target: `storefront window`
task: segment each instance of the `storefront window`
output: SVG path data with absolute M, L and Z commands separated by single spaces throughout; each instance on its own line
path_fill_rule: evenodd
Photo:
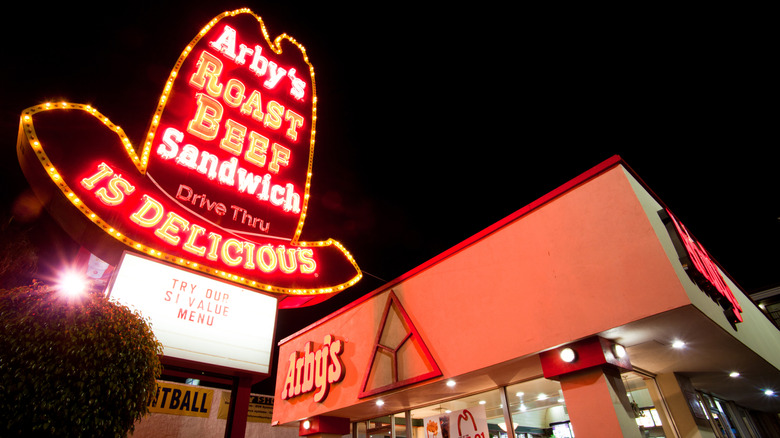
M 621 375 L 627 391 L 627 395 L 632 407 L 634 416 L 643 436 L 648 437 L 660 438 L 665 437 L 661 417 L 658 412 L 647 386 L 649 384 L 653 384 L 652 378 L 635 372 L 627 372 Z
M 743 438 L 733 420 L 728 414 L 724 407 L 725 402 L 722 401 L 705 393 L 699 393 L 705 407 L 708 410 L 713 427 L 719 435 L 725 438 Z
M 507 397 L 509 404 L 509 409 L 515 429 L 516 438 L 531 438 L 544 437 L 569 438 L 574 436 L 574 431 L 569 422 L 569 418 L 565 408 L 565 403 L 559 382 L 542 378 L 514 385 L 507 387 Z
M 514 438 L 575 438 L 576 426 L 571 424 L 562 390 L 558 381 L 541 378 L 462 398 L 439 403 L 388 416 L 353 424 L 353 438 L 453 438 L 447 424 L 452 414 L 465 410 L 484 412 L 484 420 L 487 424 L 487 433 L 484 438 L 510 438 L 508 428 L 514 426 Z M 647 385 L 654 384 L 652 377 L 634 372 L 624 373 L 622 377 L 635 418 L 643 437 L 665 438 L 661 417 L 653 401 Z M 505 418 L 505 407 L 501 397 L 505 390 L 506 410 L 510 419 Z M 425 425 L 435 419 L 436 426 Z
M 411 418 L 414 432 L 412 438 L 450 438 L 445 427 L 434 436 L 426 430 L 423 419 L 434 417 L 447 417 L 450 413 L 468 409 L 475 410 L 478 406 L 480 411 L 484 409 L 488 427 L 488 433 L 491 438 L 505 438 L 507 433 L 500 428 L 505 427 L 500 393 L 497 389 L 490 391 L 417 409 L 411 410 Z

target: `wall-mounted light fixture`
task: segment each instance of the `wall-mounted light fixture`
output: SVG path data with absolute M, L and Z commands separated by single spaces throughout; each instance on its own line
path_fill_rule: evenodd
M 576 360 L 576 352 L 572 349 L 567 347 L 561 350 L 560 355 L 561 360 L 562 360 L 567 363 L 570 363 Z

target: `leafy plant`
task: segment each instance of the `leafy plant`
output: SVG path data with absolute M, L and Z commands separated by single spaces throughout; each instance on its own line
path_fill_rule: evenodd
M 153 334 L 149 323 L 138 312 L 108 300 L 101 294 L 92 294 L 77 298 L 68 297 L 58 291 L 35 282 L 33 285 L 0 291 L 0 432 L 0 436 L 79 436 L 122 437 L 133 431 L 135 422 L 148 413 L 148 403 L 156 393 L 156 380 L 162 371 L 159 356 L 163 348 Z
M 0 283 L 6 287 L 11 286 L 17 286 L 29 283 L 31 274 L 35 274 L 38 268 L 38 252 L 30 237 L 30 231 L 12 218 L 8 220 L 3 213 L 0 217 L 3 221 L 0 225 Z

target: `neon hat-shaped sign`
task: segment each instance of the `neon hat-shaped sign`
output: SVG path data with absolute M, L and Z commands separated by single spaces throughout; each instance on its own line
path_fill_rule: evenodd
M 166 83 L 142 145 L 135 146 L 120 128 L 91 106 L 71 103 L 48 103 L 28 108 L 22 114 L 17 150 L 21 166 L 33 189 L 63 226 L 81 244 L 108 261 L 114 261 L 128 248 L 157 258 L 267 292 L 296 295 L 331 294 L 355 284 L 363 275 L 350 254 L 335 240 L 304 242 L 299 240 L 306 217 L 312 173 L 316 111 L 314 72 L 303 47 L 287 34 L 271 40 L 260 17 L 245 8 L 217 16 L 200 31 L 181 54 Z

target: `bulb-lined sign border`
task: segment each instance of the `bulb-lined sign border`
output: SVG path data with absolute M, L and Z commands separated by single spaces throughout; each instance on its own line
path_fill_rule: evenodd
M 355 284 L 363 276 L 353 257 L 339 242 L 332 239 L 310 242 L 300 241 L 309 199 L 316 118 L 316 97 L 313 67 L 309 61 L 304 47 L 285 33 L 272 41 L 261 18 L 247 8 L 224 12 L 213 19 L 192 39 L 180 56 L 165 85 L 139 153 L 121 127 L 90 105 L 66 102 L 40 104 L 24 110 L 21 117 L 18 152 L 22 167 L 35 189 L 34 179 L 28 175 L 30 162 L 38 161 L 49 179 L 81 215 L 125 247 L 150 256 L 266 292 L 294 295 L 328 294 L 340 291 Z M 42 140 L 33 123 L 40 121 L 47 128 L 46 113 L 60 113 L 55 118 L 82 120 L 86 117 L 102 123 L 121 145 L 124 163 L 100 159 L 100 153 L 84 159 L 77 172 L 59 162 L 64 153 L 56 152 L 50 157 L 52 137 Z M 178 193 L 173 197 L 173 188 L 164 189 L 148 173 L 151 157 L 160 162 L 166 160 L 198 177 L 215 180 L 218 165 L 220 177 L 243 178 L 241 189 L 233 189 L 250 201 L 262 201 L 282 214 L 290 214 L 292 224 L 278 235 L 262 235 L 271 225 L 251 215 L 240 205 L 219 202 L 195 191 L 189 179 L 178 182 Z M 196 113 L 187 116 L 190 122 L 187 127 L 161 125 L 177 81 L 189 81 L 192 88 L 197 74 L 201 80 Z M 260 92 L 233 78 L 220 77 L 214 68 L 221 62 L 208 51 L 196 51 L 197 43 L 207 36 L 212 49 L 260 78 L 259 69 L 265 74 Z M 194 169 L 198 148 L 181 139 L 185 132 L 215 143 L 228 158 L 216 159 L 209 172 Z M 243 43 L 245 36 L 237 33 L 228 19 L 248 16 L 255 18 L 270 53 Z M 253 132 L 231 118 L 219 119 L 217 105 L 240 106 L 243 100 L 246 118 L 253 118 L 260 128 Z M 305 72 L 272 60 L 272 56 L 284 54 L 282 43 L 290 43 L 299 50 L 310 77 L 302 76 Z M 280 99 L 269 99 L 261 94 L 286 80 L 285 95 Z M 245 229 L 237 230 L 212 219 L 229 216 Z M 282 144 L 282 140 L 307 142 L 307 153 Z M 291 107 L 304 100 L 311 103 L 311 117 Z M 181 71 L 192 55 L 198 57 L 196 73 Z M 294 159 L 299 185 L 283 174 Z M 210 128 L 224 128 L 223 135 L 206 138 Z M 279 131 L 279 141 L 265 134 L 262 129 Z M 196 150 L 189 163 L 184 155 L 188 146 Z M 342 270 L 338 275 L 323 274 L 326 269 Z M 224 94 L 216 94 L 215 83 L 224 88 Z M 257 228 L 258 219 L 261 227 L 255 235 L 247 227 Z M 119 223 L 114 216 L 119 211 L 125 216 Z M 163 167 L 156 172 L 164 177 L 168 169 Z M 191 201 L 191 208 L 180 208 L 185 201 Z M 241 158 L 248 169 L 237 166 Z M 279 177 L 280 182 L 272 184 L 271 177 Z M 228 185 L 223 178 L 217 187 Z

